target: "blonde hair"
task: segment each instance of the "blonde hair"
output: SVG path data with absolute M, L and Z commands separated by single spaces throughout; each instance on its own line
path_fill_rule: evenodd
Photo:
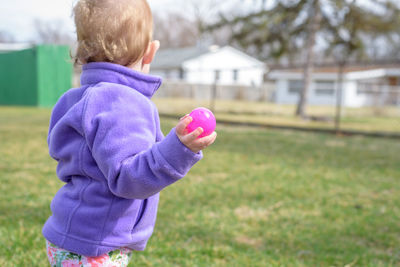
M 75 64 L 85 64 L 91 62 L 109 62 L 127 66 L 137 62 L 143 57 L 152 38 L 153 28 L 153 22 L 151 10 L 146 0 L 79 0 L 75 6 L 73 12 L 76 28 L 78 45 L 75 58 Z

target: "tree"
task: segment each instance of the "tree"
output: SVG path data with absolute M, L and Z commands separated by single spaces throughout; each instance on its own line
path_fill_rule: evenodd
M 154 39 L 159 40 L 163 48 L 175 48 L 179 47 L 192 46 L 196 44 L 199 38 L 199 31 L 195 20 L 191 20 L 177 13 L 171 12 L 165 15 L 158 14 L 154 16 Z
M 15 38 L 14 37 L 10 32 L 6 31 L 0 31 L 0 43 L 11 43 L 15 42 Z
M 212 33 L 203 31 L 206 21 L 215 20 L 217 13 L 220 8 L 221 2 L 217 0 L 200 1 L 196 0 L 186 0 L 181 3 L 179 11 L 156 11 L 154 17 L 154 38 L 161 41 L 162 48 L 175 48 L 180 47 L 193 46 L 198 44 L 203 45 L 209 45 L 213 44 L 224 45 L 229 42 L 230 32 L 225 29 L 222 29 Z M 182 9 L 184 9 L 186 13 L 182 14 Z
M 363 60 L 366 56 L 367 44 L 371 37 L 382 40 L 385 39 L 391 40 L 397 32 L 397 28 L 400 24 L 400 9 L 391 1 L 383 2 L 373 1 L 374 7 L 378 9 L 378 12 L 367 11 L 363 8 L 351 2 L 337 3 L 341 5 L 336 8 L 335 20 L 327 30 L 330 45 L 325 54 L 332 55 L 339 67 L 338 76 L 338 83 L 335 126 L 337 132 L 340 132 L 340 126 L 342 99 L 342 95 L 344 68 L 352 57 Z
M 60 20 L 46 21 L 38 19 L 33 20 L 34 29 L 35 27 L 37 37 L 36 38 L 35 43 L 44 44 L 57 44 L 68 45 L 72 46 L 75 42 L 75 38 L 72 33 L 70 33 L 65 29 L 65 25 L 64 21 Z
M 277 60 L 286 55 L 291 61 L 300 55 L 304 64 L 304 86 L 300 93 L 296 114 L 302 117 L 306 117 L 305 109 L 307 101 L 307 94 L 311 81 L 311 76 L 315 59 L 315 49 L 318 39 L 328 47 L 327 51 L 334 51 L 341 46 L 346 60 L 357 51 L 358 56 L 364 55 L 365 45 L 365 37 L 373 34 L 388 35 L 394 32 L 399 26 L 399 7 L 395 4 L 395 0 L 375 0 L 363 1 L 363 6 L 357 0 L 303 0 L 291 1 L 285 0 L 261 1 L 260 9 L 241 16 L 229 17 L 221 14 L 219 22 L 209 25 L 207 29 L 211 31 L 229 25 L 232 29 L 232 41 L 245 49 L 254 48 L 260 56 L 266 59 L 273 59 Z

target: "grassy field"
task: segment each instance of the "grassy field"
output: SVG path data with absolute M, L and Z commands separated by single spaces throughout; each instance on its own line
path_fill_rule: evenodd
M 215 112 L 217 119 L 246 122 L 250 122 L 282 126 L 289 126 L 313 128 L 334 129 L 335 107 L 325 106 L 307 106 L 307 114 L 316 117 L 322 117 L 324 120 L 303 120 L 294 116 L 296 107 L 293 105 L 281 105 L 264 102 L 253 102 L 237 101 L 217 100 L 215 104 Z M 343 108 L 342 114 L 341 129 L 354 131 L 377 132 L 400 133 L 400 107 L 382 107 L 380 108 L 368 107 L 362 108 Z M 196 107 L 201 106 L 210 107 L 210 101 L 197 101 L 192 99 L 156 98 L 155 101 L 161 113 L 170 114 L 182 114 Z
M 341 138 L 330 135 L 219 126 L 217 142 L 205 152 L 205 158 L 192 169 L 187 177 L 162 192 L 156 229 L 145 252 L 135 253 L 130 266 L 240 266 L 358 266 L 363 267 L 400 266 L 400 141 L 357 137 Z M 54 194 L 62 184 L 55 176 L 56 163 L 47 155 L 46 136 L 50 111 L 45 109 L 17 108 L 0 107 L 0 266 L 48 266 L 41 229 L 50 212 L 49 205 Z M 163 127 L 165 134 L 175 122 L 163 119 Z

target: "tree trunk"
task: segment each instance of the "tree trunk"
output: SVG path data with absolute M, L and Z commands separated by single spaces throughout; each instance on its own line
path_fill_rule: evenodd
M 309 28 L 308 33 L 307 43 L 306 50 L 307 48 L 306 57 L 306 61 L 304 67 L 304 74 L 303 87 L 300 93 L 298 105 L 297 106 L 296 115 L 306 119 L 306 111 L 305 111 L 308 95 L 310 85 L 312 80 L 311 76 L 313 72 L 314 60 L 314 50 L 316 35 L 319 26 L 320 20 L 320 16 L 318 4 L 318 0 L 316 0 L 311 7 L 310 15 L 312 18 Z
M 340 62 L 339 64 L 338 81 L 337 92 L 336 107 L 335 126 L 335 130 L 337 135 L 341 134 L 340 133 L 341 114 L 342 108 L 342 96 L 343 92 L 344 72 L 345 62 Z
M 307 57 L 306 62 L 304 66 L 304 77 L 302 90 L 300 92 L 298 105 L 297 106 L 296 115 L 302 117 L 302 118 L 306 118 L 306 111 L 305 111 L 308 95 L 309 89 L 312 79 L 311 74 L 312 76 L 313 71 L 314 57 L 313 46 L 309 46 L 308 48 L 307 46 Z

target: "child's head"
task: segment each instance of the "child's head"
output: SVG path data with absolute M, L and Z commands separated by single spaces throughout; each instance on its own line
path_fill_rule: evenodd
M 73 10 L 76 27 L 78 43 L 77 53 L 75 59 L 75 63 L 84 64 L 92 62 L 109 62 L 127 66 L 136 63 L 144 57 L 148 49 L 152 39 L 153 25 L 152 14 L 149 6 L 146 0 L 79 0 Z

